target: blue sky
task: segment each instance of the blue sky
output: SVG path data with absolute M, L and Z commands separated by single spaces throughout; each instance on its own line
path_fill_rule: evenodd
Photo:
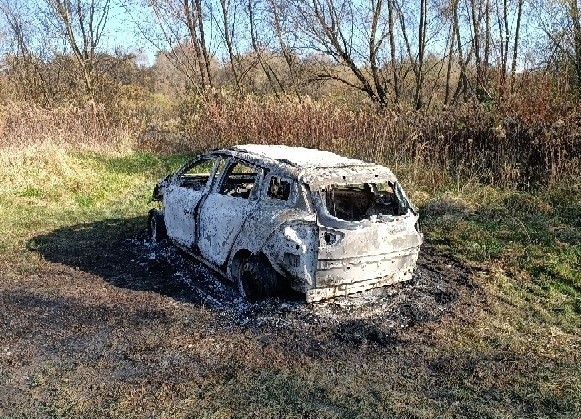
M 153 24 L 153 18 L 148 8 L 135 6 L 126 6 L 112 5 L 107 26 L 107 36 L 104 36 L 102 45 L 105 50 L 112 52 L 117 48 L 123 51 L 139 53 L 143 55 L 144 62 L 150 65 L 154 63 L 157 48 L 152 43 L 145 40 L 141 31 L 140 26 L 149 21 Z
M 141 0 L 128 2 L 123 4 L 113 0 L 106 32 L 102 40 L 101 49 L 108 52 L 112 52 L 118 49 L 124 52 L 138 53 L 142 58 L 144 64 L 153 64 L 156 52 L 160 48 L 168 48 L 167 42 L 153 43 L 146 38 L 154 39 L 159 36 L 159 27 L 152 12 L 151 8 L 144 5 Z M 541 35 L 531 22 L 527 22 L 525 17 L 525 23 L 522 28 L 520 59 L 523 60 L 527 53 L 534 53 L 537 46 L 533 44 Z M 225 51 L 220 42 L 220 35 L 217 29 L 218 23 L 212 19 L 208 19 L 207 26 L 208 39 L 211 39 L 210 50 L 219 60 L 225 56 Z M 429 49 L 440 53 L 444 51 L 445 44 L 444 40 L 448 35 L 448 28 L 444 29 L 430 45 Z M 36 4 L 42 4 L 42 0 L 0 0 L 7 1 L 16 6 L 17 10 L 31 10 Z M 52 50 L 62 51 L 63 47 L 62 39 L 52 39 Z M 6 50 L 7 45 L 2 43 L 2 37 L 0 33 L 0 53 Z M 248 48 L 248 43 L 243 40 L 241 49 Z M 50 39 L 44 38 L 40 41 L 46 44 L 51 43 Z M 470 39 L 470 34 L 466 33 L 464 37 L 465 42 Z M 357 0 L 353 3 L 361 5 L 360 0 Z M 413 22 L 409 21 L 410 27 L 414 28 Z M 240 33 L 239 35 L 247 36 L 247 34 Z M 238 13 L 243 13 L 240 8 Z M 511 20 L 515 20 L 513 15 Z M 34 22 L 34 17 L 30 20 Z

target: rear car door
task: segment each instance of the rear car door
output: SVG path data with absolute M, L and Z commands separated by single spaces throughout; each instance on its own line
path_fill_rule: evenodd
M 313 283 L 316 269 L 316 265 L 318 238 L 315 214 L 308 211 L 308 204 L 304 201 L 297 182 L 275 173 L 266 174 L 263 182 L 261 198 L 255 210 L 249 215 L 238 240 L 235 246 L 234 252 L 242 248 L 250 250 L 254 253 L 260 251 L 265 254 L 275 269 L 297 284 Z M 298 285 L 297 289 L 302 287 Z
M 249 215 L 256 209 L 259 196 L 258 192 L 263 175 L 263 169 L 238 160 L 233 160 L 226 170 L 221 182 L 216 185 L 201 204 L 199 211 L 199 238 L 198 245 L 201 255 L 209 261 L 217 265 L 221 265 L 225 262 L 236 239 Z

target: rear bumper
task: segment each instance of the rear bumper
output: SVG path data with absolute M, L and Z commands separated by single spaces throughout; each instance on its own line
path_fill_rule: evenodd
M 411 278 L 418 258 L 419 246 L 402 251 L 379 255 L 335 260 L 318 260 L 315 287 L 306 292 L 306 302 L 314 302 L 335 297 L 348 295 L 412 279 Z

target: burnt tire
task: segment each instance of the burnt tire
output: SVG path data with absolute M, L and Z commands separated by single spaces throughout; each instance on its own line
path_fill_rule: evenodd
M 163 213 L 155 209 L 149 211 L 148 228 L 149 235 L 154 241 L 158 242 L 167 238 L 167 232 L 164 219 Z
M 240 268 L 238 274 L 238 286 L 241 296 L 250 301 L 257 301 L 277 295 L 279 291 L 279 281 L 277 272 L 272 267 L 266 258 L 254 255 L 252 255 L 241 262 Z

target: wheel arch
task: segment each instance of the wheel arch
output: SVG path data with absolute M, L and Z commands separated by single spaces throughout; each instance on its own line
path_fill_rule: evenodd
M 270 259 L 267 254 L 260 250 L 255 253 L 245 248 L 241 248 L 231 257 L 228 263 L 227 270 L 227 276 L 231 281 L 236 282 L 238 279 L 239 270 L 241 266 L 243 260 L 254 255 L 258 256 L 261 259 L 272 267 L 278 275 L 285 276 L 280 270 L 279 266 Z

